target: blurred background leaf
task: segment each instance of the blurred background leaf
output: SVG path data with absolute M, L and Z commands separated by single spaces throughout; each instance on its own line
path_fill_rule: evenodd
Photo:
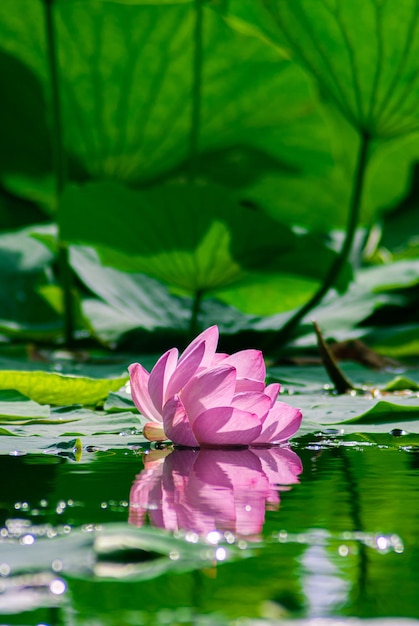
M 78 188 L 69 188 L 64 194 L 60 205 L 59 222 L 62 237 L 69 243 L 85 243 L 96 247 L 103 263 L 119 269 L 146 273 L 191 296 L 199 292 L 210 293 L 247 313 L 260 314 L 273 313 L 295 307 L 310 293 L 324 274 L 335 253 L 319 239 L 305 235 L 298 235 L 284 225 L 259 212 L 239 205 L 227 188 L 216 186 L 168 186 L 140 192 L 134 192 L 114 183 L 97 183 Z M 340 283 L 341 288 L 345 288 L 351 276 L 349 266 Z M 283 295 L 282 279 L 286 283 L 287 299 Z

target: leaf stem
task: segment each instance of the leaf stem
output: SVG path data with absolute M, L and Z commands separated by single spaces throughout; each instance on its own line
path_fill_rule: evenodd
M 45 12 L 45 27 L 47 42 L 47 52 L 51 94 L 53 122 L 52 143 L 52 149 L 54 170 L 56 187 L 56 198 L 58 199 L 63 191 L 66 181 L 66 170 L 65 155 L 63 146 L 59 83 L 57 56 L 57 50 L 54 23 L 53 10 L 54 0 L 44 0 Z
M 356 230 L 359 220 L 363 190 L 368 161 L 368 155 L 371 138 L 368 133 L 362 132 L 361 134 L 356 166 L 354 177 L 354 181 L 350 203 L 345 238 L 339 253 L 333 262 L 323 282 L 317 291 L 313 295 L 285 324 L 271 339 L 270 344 L 274 344 L 274 355 L 277 355 L 281 349 L 291 338 L 300 321 L 313 309 L 318 305 L 329 290 L 336 282 L 349 256 L 353 243 Z
M 55 190 L 57 210 L 59 212 L 59 201 L 66 184 L 67 176 L 66 159 L 63 141 L 58 65 L 57 58 L 57 49 L 54 22 L 53 9 L 54 0 L 43 0 L 45 9 L 45 26 L 47 49 L 47 56 L 50 82 L 53 124 L 52 135 L 52 144 L 53 164 L 55 179 Z M 58 229 L 58 257 L 59 277 L 63 293 L 64 323 L 64 336 L 65 342 L 68 347 L 73 343 L 74 331 L 74 300 L 72 292 L 72 276 L 67 245 L 61 240 L 60 229 Z
M 199 142 L 201 115 L 202 85 L 203 59 L 203 0 L 195 0 L 195 18 L 193 34 L 193 54 L 192 77 L 191 108 L 191 122 L 189 140 L 189 168 L 188 177 L 190 183 L 194 183 L 199 170 Z
M 203 0 L 195 0 L 194 4 L 195 12 L 195 17 L 193 33 L 192 87 L 191 98 L 191 111 L 189 145 L 189 162 L 188 181 L 190 185 L 194 185 L 199 171 L 199 142 L 201 115 L 202 85 L 203 59 Z M 195 293 L 191 313 L 189 332 L 191 341 L 197 333 L 198 329 L 198 320 L 203 293 L 199 288 Z
M 334 385 L 337 394 L 343 394 L 349 391 L 355 390 L 354 386 L 351 382 L 345 375 L 339 366 L 331 350 L 325 340 L 317 323 L 314 320 L 313 324 L 317 339 L 318 347 L 322 362 L 328 375 Z

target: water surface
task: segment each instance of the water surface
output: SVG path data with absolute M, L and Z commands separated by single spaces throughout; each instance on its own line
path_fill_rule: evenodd
M 419 507 L 419 449 L 401 445 L 399 440 L 379 442 L 347 440 L 338 436 L 313 437 L 298 441 L 293 449 L 217 450 L 151 450 L 128 445 L 125 450 L 84 450 L 78 461 L 72 453 L 0 456 L 3 479 L 0 500 L 0 608 L 4 624 L 127 624 L 194 623 L 221 624 L 240 617 L 270 620 L 335 616 L 378 617 L 418 617 Z M 90 541 L 97 534 L 105 536 L 106 542 Z M 139 550 L 135 538 L 146 532 Z M 161 538 L 175 543 L 161 545 Z

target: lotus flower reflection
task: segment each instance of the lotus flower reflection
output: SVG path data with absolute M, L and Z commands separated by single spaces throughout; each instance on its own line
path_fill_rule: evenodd
M 142 527 L 148 517 L 151 525 L 174 532 L 179 530 L 190 531 L 209 538 L 214 531 L 232 532 L 238 536 L 253 539 L 260 535 L 264 522 L 266 509 L 275 510 L 279 508 L 279 491 L 289 489 L 288 485 L 299 483 L 298 476 L 302 470 L 301 461 L 297 454 L 285 447 L 273 447 L 238 450 L 222 449 L 186 450 L 182 449 L 174 450 L 167 457 L 168 451 L 153 451 L 145 457 L 145 468 L 136 478 L 130 493 L 129 523 Z
M 170 439 L 175 444 L 188 447 L 237 445 L 242 446 L 278 443 L 286 441 L 298 431 L 302 416 L 299 410 L 277 400 L 280 387 L 277 383 L 265 385 L 266 370 L 262 353 L 252 349 L 240 351 L 230 355 L 216 352 L 218 340 L 218 328 L 212 325 L 191 342 L 179 358 L 177 349 L 173 348 L 162 355 L 149 374 L 138 362 L 129 366 L 132 397 L 139 411 L 150 420 L 144 427 L 144 435 L 151 441 Z

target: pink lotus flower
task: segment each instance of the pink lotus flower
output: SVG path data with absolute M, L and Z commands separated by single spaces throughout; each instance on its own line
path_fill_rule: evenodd
M 298 430 L 302 417 L 300 410 L 277 400 L 280 387 L 279 383 L 265 384 L 266 370 L 262 353 L 252 349 L 240 351 L 231 355 L 216 353 L 218 338 L 218 328 L 214 326 L 207 329 L 192 341 L 179 358 L 175 347 L 163 354 L 149 374 L 138 362 L 129 366 L 132 398 L 139 411 L 150 420 L 144 427 L 144 435 L 151 441 L 170 439 L 176 444 L 189 447 L 238 445 L 243 446 L 278 443 L 286 441 Z
M 167 456 L 167 451 L 155 451 L 145 456 L 145 468 L 136 478 L 130 493 L 129 523 L 139 526 L 145 525 L 147 515 L 152 526 L 175 532 L 179 530 L 190 531 L 206 536 L 215 531 L 230 531 L 241 537 L 256 539 L 261 533 L 265 518 L 266 508 L 277 510 L 280 504 L 279 491 L 299 482 L 298 477 L 302 470 L 301 459 L 289 448 L 277 447 L 266 449 L 259 448 L 240 450 L 222 449 L 200 450 L 175 450 Z

